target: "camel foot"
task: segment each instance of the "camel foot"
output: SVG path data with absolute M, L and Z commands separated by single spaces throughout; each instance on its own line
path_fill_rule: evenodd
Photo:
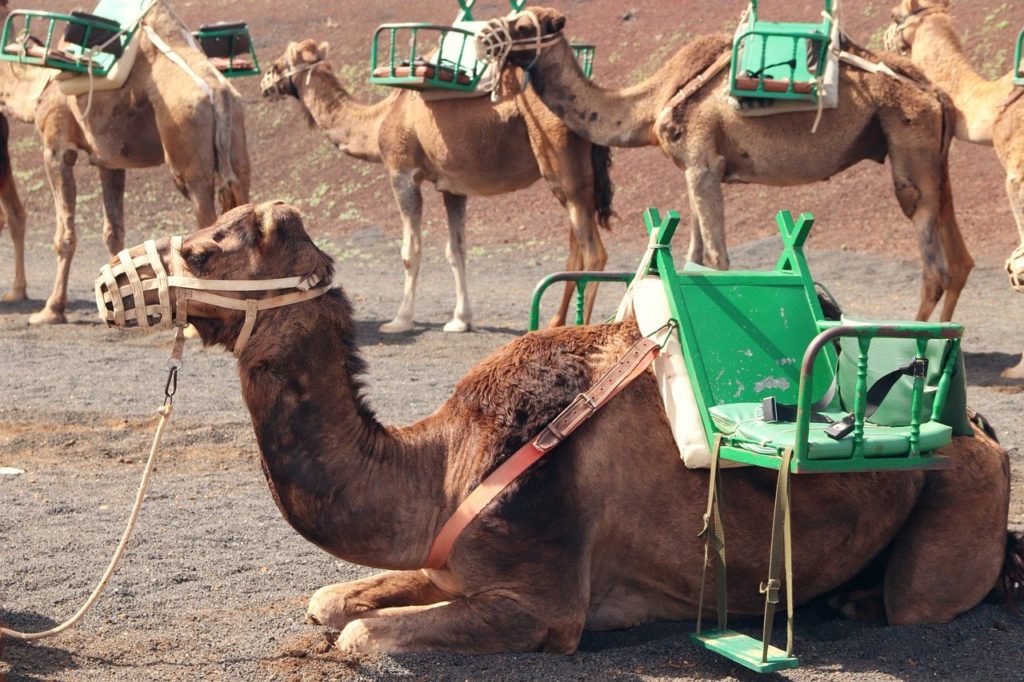
M 375 653 L 381 651 L 371 637 L 370 632 L 363 620 L 354 620 L 346 625 L 335 642 L 336 649 L 341 653 L 351 655 Z
M 549 329 L 554 328 L 565 326 L 566 320 L 564 317 L 556 316 L 549 320 L 547 326 Z
M 183 334 L 186 339 L 191 340 L 200 338 L 200 335 L 197 329 L 192 324 L 188 324 L 184 329 Z
M 1013 367 L 1005 369 L 1001 374 L 1003 378 L 1019 380 L 1024 380 L 1024 355 L 1022 355 L 1020 362 Z
M 877 622 L 885 619 L 885 611 L 883 591 L 880 586 L 874 588 L 850 592 L 833 596 L 827 599 L 828 606 L 847 619 L 862 622 Z
M 56 310 L 47 307 L 42 310 L 29 316 L 29 325 L 63 324 L 67 322 L 64 312 Z
M 414 326 L 413 321 L 398 318 L 388 323 L 382 324 L 378 329 L 382 333 L 390 334 L 407 332 L 412 330 Z
M 352 586 L 347 583 L 327 585 L 317 590 L 310 599 L 306 611 L 306 622 L 315 625 L 321 625 L 340 630 L 344 628 L 356 615 L 346 609 L 346 597 L 352 595 Z
M 471 326 L 469 322 L 457 319 L 453 319 L 443 326 L 443 332 L 461 333 L 471 331 Z
M 0 297 L 0 301 L 5 302 L 15 302 L 25 300 L 27 299 L 27 292 L 26 288 L 22 287 L 20 288 L 14 288 L 9 292 Z

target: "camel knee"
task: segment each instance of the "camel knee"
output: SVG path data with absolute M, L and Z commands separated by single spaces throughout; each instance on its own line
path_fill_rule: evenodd
M 123 225 L 115 225 L 108 222 L 104 224 L 103 237 L 104 243 L 110 255 L 115 255 L 124 248 L 124 230 Z
M 77 245 L 77 236 L 76 231 L 65 227 L 54 240 L 54 250 L 58 257 L 63 259 L 72 257 L 76 251 Z
M 316 591 L 309 601 L 306 612 L 306 620 L 310 623 L 329 627 L 340 630 L 360 615 L 372 610 L 373 606 L 367 602 L 352 598 L 353 594 L 346 584 L 325 586 Z

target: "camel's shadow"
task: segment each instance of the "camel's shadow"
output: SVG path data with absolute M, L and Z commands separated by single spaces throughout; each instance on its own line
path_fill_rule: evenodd
M 1017 379 L 1004 378 L 1001 372 L 1016 365 L 1020 359 L 1019 354 L 1015 354 L 1000 352 L 964 352 L 967 381 L 970 386 L 987 387 L 994 387 L 1000 390 L 1013 393 L 1024 392 L 1024 381 Z
M 29 643 L 4 637 L 0 643 L 0 661 L 7 663 L 11 667 L 7 677 L 8 682 L 36 681 L 49 680 L 61 678 L 64 671 L 78 667 L 72 656 L 67 650 L 35 642 Z M 0 622 L 8 623 L 20 630 L 32 632 L 41 631 L 54 627 L 58 622 L 34 613 L 0 610 Z

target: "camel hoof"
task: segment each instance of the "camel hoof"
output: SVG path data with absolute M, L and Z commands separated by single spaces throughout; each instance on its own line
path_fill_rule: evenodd
M 13 302 L 22 301 L 27 299 L 27 292 L 25 288 L 16 288 L 3 295 L 0 301 L 5 302 Z
M 194 325 L 188 324 L 184 329 L 183 333 L 185 338 L 191 340 L 200 338 L 200 334 Z
M 411 331 L 414 326 L 412 320 L 402 320 L 397 318 L 389 323 L 382 324 L 379 328 L 379 332 L 387 334 L 400 333 Z
M 453 319 L 443 326 L 443 332 L 460 333 L 471 331 L 471 326 L 468 322 L 456 319 Z
M 65 324 L 67 320 L 63 311 L 56 311 L 49 308 L 44 309 L 29 316 L 29 325 Z
M 1024 380 L 1024 356 L 1023 354 L 1021 360 L 1016 366 L 1005 369 L 1001 374 L 1002 377 L 1007 379 Z
M 565 318 L 557 316 L 552 318 L 547 324 L 547 328 L 551 329 L 560 327 L 565 326 L 566 322 Z

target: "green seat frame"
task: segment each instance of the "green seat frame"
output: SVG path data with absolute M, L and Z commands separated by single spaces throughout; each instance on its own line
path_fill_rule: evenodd
M 7 17 L 0 35 L 0 60 L 84 74 L 89 72 L 98 77 L 105 77 L 118 59 L 116 55 L 104 52 L 91 53 L 89 49 L 76 45 L 60 45 L 64 31 L 60 27 L 70 25 L 80 25 L 84 34 L 83 40 L 87 45 L 92 32 L 101 30 L 109 31 L 110 27 L 83 17 L 78 17 L 63 13 L 28 10 L 14 10 Z M 128 28 L 125 22 L 136 21 L 147 0 L 130 1 L 122 0 L 101 0 L 91 14 L 116 21 L 127 30 L 117 38 L 122 49 L 128 45 L 138 28 L 138 22 Z M 23 35 L 31 35 L 33 25 L 43 25 L 43 57 L 8 53 L 5 48 Z
M 220 71 L 226 78 L 231 78 L 260 75 L 261 71 L 252 38 L 247 26 L 226 26 L 222 28 L 215 25 L 201 28 L 192 34 L 202 49 L 205 41 L 224 39 L 228 40 L 228 67 Z M 247 68 L 234 68 L 235 58 L 240 54 L 247 54 L 251 60 L 251 66 Z M 240 44 L 243 49 L 237 49 Z
M 751 0 L 744 26 L 738 30 L 734 40 L 730 76 L 730 93 L 733 97 L 805 101 L 817 102 L 817 79 L 824 73 L 833 25 L 832 16 L 833 0 L 824 0 L 824 10 L 827 17 L 820 23 L 769 22 L 758 20 L 758 0 Z M 814 51 L 817 65 L 813 73 L 809 67 L 808 47 Z
M 792 449 L 791 473 L 830 473 L 934 468 L 946 467 L 947 460 L 922 449 L 922 427 L 929 443 L 946 444 L 949 439 L 933 436 L 946 428 L 938 422 L 948 393 L 963 331 L 962 325 L 947 323 L 894 322 L 847 325 L 824 318 L 802 248 L 815 221 L 811 214 L 803 214 L 794 222 L 791 212 L 781 211 L 776 218 L 785 248 L 772 271 L 676 270 L 668 247 L 680 215 L 671 211 L 663 221 L 655 209 L 648 209 L 644 216 L 648 233 L 655 231 L 656 248 L 652 264 L 665 287 L 671 313 L 678 326 L 686 365 L 711 447 L 716 435 L 722 435 L 721 458 L 777 470 L 784 449 Z M 906 427 L 878 427 L 865 423 L 868 363 L 871 340 L 877 338 L 916 338 L 917 356 L 923 359 L 929 340 L 949 343 L 930 418 L 923 423 L 920 416 L 925 379 L 915 379 Z M 858 338 L 857 379 L 853 404 L 855 423 L 846 448 L 811 447 L 812 404 L 824 395 L 835 378 L 837 358 L 832 341 L 842 336 Z M 759 404 L 766 396 L 796 405 L 797 416 L 784 441 L 766 441 L 724 431 L 714 419 L 713 407 L 731 404 Z M 886 439 L 902 435 L 907 449 L 894 452 L 888 439 L 885 448 L 871 447 L 870 434 Z
M 1022 29 L 1017 38 L 1015 50 L 1015 55 L 1013 65 L 1013 81 L 1016 86 L 1024 86 L 1024 29 Z
M 457 25 L 473 21 L 472 8 L 477 0 L 458 0 L 460 12 L 453 26 L 419 22 L 390 23 L 379 26 L 373 35 L 369 81 L 371 84 L 417 90 L 450 90 L 469 93 L 475 92 L 489 65 L 476 59 L 474 43 L 476 32 Z M 595 46 L 576 42 L 572 47 L 584 73 L 588 78 L 592 76 Z M 508 0 L 511 10 L 518 13 L 525 5 L 527 0 Z M 407 49 L 398 48 L 402 44 L 409 45 Z

